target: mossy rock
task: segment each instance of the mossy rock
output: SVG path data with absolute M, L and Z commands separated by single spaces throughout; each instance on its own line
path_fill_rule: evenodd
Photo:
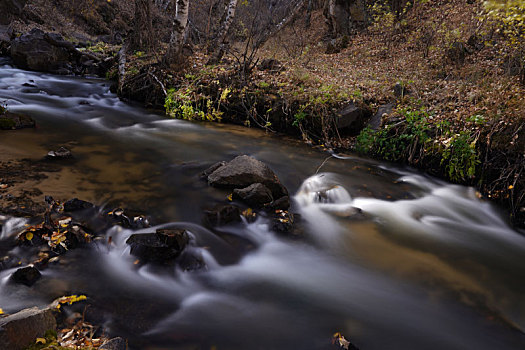
M 34 120 L 30 117 L 22 114 L 18 114 L 7 111 L 0 115 L 0 130 L 9 130 L 25 128 L 34 128 L 36 124 Z
M 5 130 L 15 129 L 16 127 L 16 122 L 13 120 L 9 118 L 5 117 L 0 117 L 0 129 Z

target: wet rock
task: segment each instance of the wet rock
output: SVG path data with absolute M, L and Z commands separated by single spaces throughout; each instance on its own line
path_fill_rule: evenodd
M 28 267 L 21 268 L 15 271 L 11 277 L 12 281 L 19 284 L 23 284 L 29 287 L 30 287 L 41 277 L 41 273 L 35 267 L 31 266 L 26 266 Z
M 288 210 L 290 206 L 290 200 L 289 196 L 284 196 L 272 202 L 265 206 L 266 209 L 271 210 Z
M 386 104 L 379 106 L 377 112 L 373 115 L 368 124 L 368 126 L 374 130 L 378 130 L 381 124 L 383 117 L 384 116 L 388 117 L 392 112 L 394 105 L 390 103 L 391 104 Z
M 94 206 L 92 203 L 74 198 L 64 203 L 64 211 L 69 212 L 84 210 L 93 208 Z
M 5 130 L 19 129 L 26 128 L 34 128 L 36 124 L 34 120 L 30 117 L 22 114 L 14 113 L 7 111 L 0 115 L 0 129 Z
M 350 136 L 357 136 L 360 132 L 368 123 L 372 115 L 372 111 L 366 106 L 359 106 L 352 102 L 335 114 L 334 118 L 335 124 L 338 130 L 341 135 Z
M 33 30 L 17 38 L 11 42 L 11 56 L 15 65 L 21 68 L 31 70 L 49 72 L 54 72 L 59 69 L 65 67 L 71 60 L 70 54 L 67 48 L 54 45 L 45 37 L 46 33 L 38 29 Z M 60 36 L 53 38 L 61 41 L 65 42 Z
M 279 234 L 297 236 L 301 235 L 300 230 L 295 229 L 296 227 L 295 223 L 300 220 L 299 214 L 292 214 L 287 211 L 283 210 L 276 210 L 274 214 L 271 218 L 271 229 Z
M 179 256 L 188 243 L 189 239 L 187 232 L 185 230 L 177 229 L 161 229 L 163 230 L 158 230 L 154 233 L 138 234 L 131 235 L 126 242 L 131 248 L 131 254 L 136 256 L 146 262 L 151 262 L 164 263 L 174 259 Z
M 226 164 L 226 162 L 222 161 L 214 164 L 204 171 L 201 175 L 201 177 L 205 177 L 206 178 L 215 171 Z
M 229 205 L 217 205 L 212 209 L 203 211 L 205 215 L 204 219 L 204 223 L 208 226 L 215 227 L 213 226 L 225 225 L 234 222 L 240 222 L 242 212 L 240 208 L 234 205 L 227 204 Z
M 275 173 L 265 164 L 250 156 L 244 155 L 235 158 L 231 161 L 220 167 L 211 173 L 208 177 L 208 181 L 210 185 L 218 187 L 233 188 L 244 188 L 255 183 L 260 183 L 266 186 L 272 193 L 273 198 L 279 198 L 283 196 L 287 196 L 288 192 L 285 187 L 281 184 Z
M 43 336 L 47 330 L 56 330 L 56 322 L 51 309 L 40 310 L 36 306 L 19 312 L 0 319 L 0 349 L 7 350 L 21 350 L 26 348 L 35 342 L 36 338 Z
M 234 189 L 233 194 L 233 198 L 241 200 L 251 207 L 258 208 L 262 207 L 274 201 L 271 192 L 267 187 L 260 183 L 256 183 L 242 189 Z
M 120 208 L 116 208 L 111 211 L 107 214 L 111 220 L 111 225 L 119 225 L 125 228 L 140 229 L 149 227 L 150 225 L 149 219 L 143 215 L 132 215 L 126 212 Z
M 120 337 L 116 337 L 108 340 L 102 344 L 99 348 L 99 350 L 125 350 L 128 348 L 127 345 L 127 341 L 124 339 Z
M 69 159 L 73 157 L 73 156 L 70 150 L 64 147 L 60 147 L 59 149 L 55 151 L 51 151 L 46 155 L 45 159 L 50 160 L 60 160 Z

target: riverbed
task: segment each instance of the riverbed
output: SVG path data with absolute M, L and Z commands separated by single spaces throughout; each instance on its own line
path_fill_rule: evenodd
M 123 207 L 149 215 L 155 227 L 184 227 L 191 235 L 190 251 L 204 261 L 204 267 L 196 270 L 166 269 L 146 264 L 137 268 L 125 242 L 132 233 L 145 232 L 114 227 L 105 234 L 113 240 L 103 240 L 65 254 L 61 262 L 42 271 L 43 277 L 32 287 L 7 283 L 11 270 L 0 271 L 0 307 L 9 314 L 29 306 L 42 306 L 65 294 L 86 294 L 90 299 L 102 325 L 113 335 L 126 337 L 132 349 L 180 349 L 215 346 L 219 349 L 326 349 L 334 332 L 340 332 L 361 349 L 525 349 L 525 237 L 508 225 L 501 210 L 479 196 L 475 189 L 446 183 L 414 170 L 348 155 L 329 154 L 289 138 L 243 127 L 168 119 L 159 113 L 119 100 L 104 80 L 57 76 L 19 70 L 4 64 L 0 69 L 0 99 L 14 112 L 28 114 L 37 121 L 37 128 L 0 132 L 0 161 L 24 159 L 38 161 L 50 150 L 67 145 L 76 159 L 42 179 L 25 184 L 42 192 L 40 200 L 47 194 L 61 200 L 77 197 L 106 208 Z M 271 166 L 293 197 L 292 211 L 301 215 L 305 233 L 303 239 L 290 239 L 273 233 L 264 218 L 209 230 L 202 225 L 203 210 L 226 200 L 229 192 L 209 187 L 198 175 L 212 164 L 246 153 Z M 1 240 L 11 240 L 22 228 L 23 221 L 12 217 L 1 233 Z M 367 218 L 356 220 L 345 214 L 354 206 L 365 212 Z M 8 254 L 22 254 L 19 247 Z

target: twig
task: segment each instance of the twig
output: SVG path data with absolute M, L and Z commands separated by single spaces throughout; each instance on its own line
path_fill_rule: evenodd
M 161 87 L 164 94 L 165 96 L 169 95 L 167 93 L 167 91 L 163 83 L 152 73 L 148 71 L 148 75 L 150 75 L 160 86 Z
M 334 155 L 331 155 L 325 159 L 317 169 L 315 173 L 316 176 L 320 170 L 325 164 L 329 159 L 334 157 Z

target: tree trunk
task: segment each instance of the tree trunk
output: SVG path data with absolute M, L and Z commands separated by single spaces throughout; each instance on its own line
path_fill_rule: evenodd
M 262 35 L 259 38 L 255 43 L 255 47 L 258 48 L 262 47 L 267 40 L 271 37 L 275 35 L 279 32 L 295 19 L 299 14 L 303 8 L 306 0 L 299 0 L 292 9 L 289 14 L 285 17 L 274 27 L 269 29 Z
M 164 57 L 164 64 L 168 65 L 180 63 L 182 60 L 182 50 L 187 26 L 188 22 L 189 6 L 189 0 L 177 0 L 175 8 L 175 17 L 173 22 L 171 35 L 169 44 L 168 49 Z
M 325 18 L 329 28 L 330 35 L 334 38 L 343 35 L 350 35 L 353 29 L 364 26 L 368 20 L 366 1 L 362 0 L 327 0 L 324 11 Z
M 217 38 L 215 42 L 215 47 L 207 64 L 215 64 L 219 62 L 222 58 L 227 48 L 227 35 L 230 27 L 234 19 L 238 0 L 230 0 L 227 8 L 227 12 L 226 17 L 220 28 Z
M 154 44 L 154 35 L 152 26 L 151 5 L 151 0 L 135 0 L 134 30 L 130 42 L 130 48 L 134 50 L 147 50 L 152 48 Z

